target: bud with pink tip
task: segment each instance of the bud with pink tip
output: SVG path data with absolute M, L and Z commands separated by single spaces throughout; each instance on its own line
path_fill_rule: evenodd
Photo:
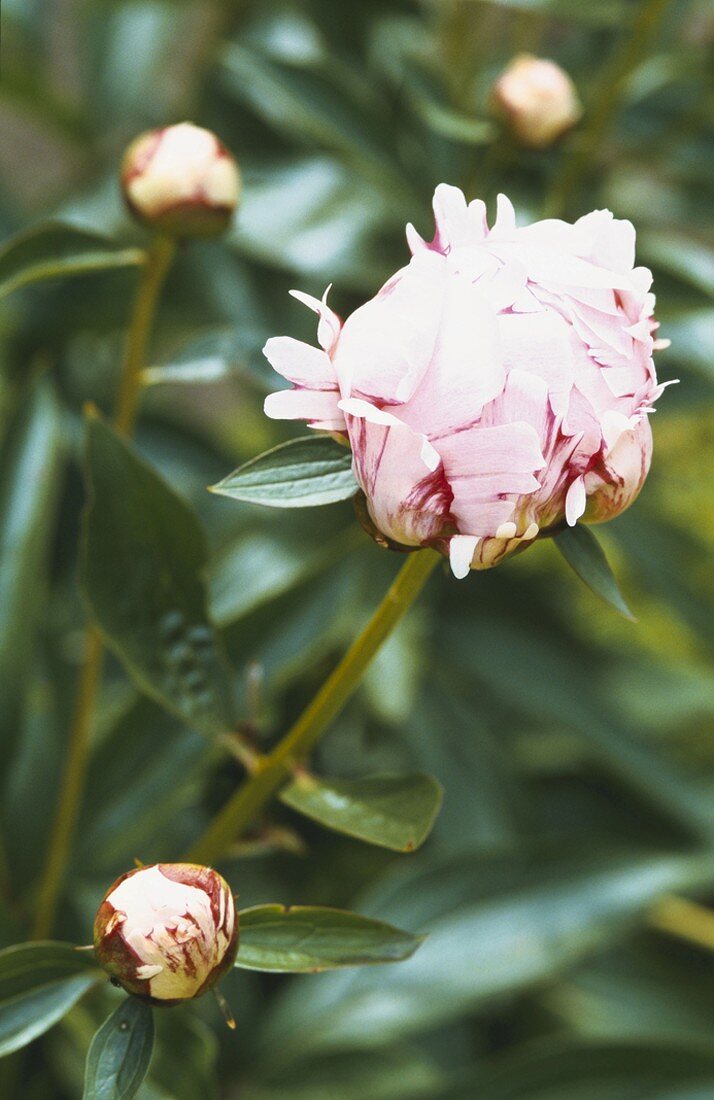
M 494 84 L 492 95 L 495 106 L 519 142 L 535 148 L 545 148 L 573 126 L 581 117 L 582 109 L 574 84 L 566 72 L 553 61 L 522 53 L 512 60 Z
M 97 912 L 94 928 L 94 946 L 97 959 L 107 972 L 128 992 L 159 1005 L 170 1005 L 198 997 L 210 989 L 233 965 L 238 947 L 238 919 L 231 890 L 220 874 L 209 868 L 193 864 L 158 864 L 139 868 L 120 877 L 109 889 Z
M 125 199 L 132 213 L 140 220 L 154 228 L 174 236 L 208 236 L 223 232 L 228 226 L 238 203 L 240 188 L 240 175 L 235 161 L 213 132 L 186 122 L 147 132 L 136 138 L 127 149 L 122 163 L 121 182 Z
M 455 576 L 494 565 L 543 536 L 578 521 L 599 522 L 619 513 L 635 499 L 647 474 L 651 456 L 650 412 L 664 387 L 657 382 L 652 353 L 656 346 L 650 271 L 634 266 L 635 228 L 605 210 L 593 211 L 573 224 L 549 219 L 519 228 L 510 200 L 500 195 L 495 223 L 489 228 L 483 201 L 467 203 L 461 190 L 441 184 L 434 195 L 436 234 L 428 244 L 409 226 L 412 260 L 343 323 L 323 299 L 293 293 L 319 316 L 316 348 L 286 336 L 269 339 L 264 351 L 272 366 L 293 385 L 266 398 L 266 414 L 276 418 L 305 420 L 315 429 L 341 435 L 352 447 L 354 473 L 363 492 L 370 525 L 388 542 L 404 547 L 432 546 L 449 557 Z

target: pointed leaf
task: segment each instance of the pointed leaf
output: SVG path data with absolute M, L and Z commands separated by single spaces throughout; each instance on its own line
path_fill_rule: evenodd
M 314 972 L 345 967 L 398 961 L 411 957 L 424 938 L 401 931 L 388 924 L 338 909 L 315 907 L 287 907 L 275 904 L 254 907 L 240 913 L 240 944 L 235 966 L 250 970 L 288 972 Z
M 343 780 L 323 779 L 305 773 L 293 781 L 281 792 L 280 799 L 288 806 L 327 827 L 376 845 L 399 851 L 413 851 L 422 844 L 430 832 L 439 810 L 443 793 L 440 784 L 428 774 L 416 774 L 399 776 L 379 775 L 357 779 Z
M 600 544 L 593 533 L 582 524 L 562 531 L 555 539 L 555 545 L 568 563 L 588 587 L 605 602 L 631 621 L 637 621 L 626 603 Z
M 207 616 L 203 571 L 207 562 L 204 535 L 193 512 L 133 450 L 95 416 L 88 421 L 87 472 L 90 501 L 86 516 L 83 579 L 91 607 L 102 632 L 140 688 L 171 711 L 205 733 L 223 733 L 231 724 L 230 689 L 214 629 Z
M 49 222 L 16 235 L 0 247 L 0 299 L 17 290 L 41 281 L 142 264 L 146 255 L 141 249 L 118 249 L 108 239 L 60 222 Z
M 282 508 L 305 507 L 329 504 L 347 499 L 357 492 L 358 487 L 353 474 L 351 451 L 325 434 L 296 439 L 280 445 L 251 460 L 212 488 L 213 492 L 246 502 Z
M 103 975 L 91 954 L 78 951 L 72 944 L 44 941 L 13 946 L 0 952 L 0 1057 L 23 1047 L 48 1030 L 67 1013 L 93 984 L 102 979 Z
M 47 560 L 54 529 L 54 521 L 63 467 L 60 416 L 53 390 L 47 380 L 34 387 L 13 431 L 8 446 L 3 454 L 3 476 L 0 485 L 0 559 L 3 563 L 0 575 L 0 695 L 3 700 L 2 726 L 11 728 L 17 725 L 17 710 L 31 663 L 34 641 L 47 581 Z
M 87 1057 L 83 1100 L 132 1100 L 140 1087 L 148 1070 L 154 1043 L 154 1026 L 153 1011 L 147 1003 L 134 997 L 127 997 L 96 1033 L 91 1043 Z

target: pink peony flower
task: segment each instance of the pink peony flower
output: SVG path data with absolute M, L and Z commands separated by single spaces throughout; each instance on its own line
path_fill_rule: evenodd
M 292 292 L 318 314 L 318 349 L 287 336 L 269 339 L 264 352 L 274 368 L 294 386 L 268 396 L 264 409 L 270 417 L 306 420 L 313 428 L 346 437 L 352 449 L 354 470 L 375 527 L 390 540 L 408 547 L 431 546 L 448 554 L 455 576 L 464 577 L 471 568 L 487 568 L 563 523 L 598 522 L 618 514 L 636 498 L 650 466 L 651 442 L 648 414 L 664 387 L 657 383 L 652 357 L 654 329 L 650 271 L 634 264 L 635 231 L 629 222 L 614 219 L 610 211 L 594 211 L 572 224 L 550 219 L 518 228 L 511 202 L 501 194 L 494 226 L 488 227 L 484 202 L 468 203 L 459 189 L 441 184 L 434 195 L 436 237 L 428 244 L 409 225 L 407 233 L 413 259 L 343 323 L 325 302 Z
M 238 918 L 229 886 L 220 874 L 210 868 L 192 864 L 157 864 L 130 871 L 117 879 L 105 896 L 96 914 L 94 930 L 94 948 L 99 962 L 126 991 L 158 1005 L 170 1005 L 200 996 L 213 986 L 234 964 L 238 941 Z
M 582 115 L 582 109 L 575 86 L 566 72 L 552 60 L 537 58 L 529 54 L 521 54 L 514 58 L 500 75 L 492 90 L 494 106 L 504 119 L 517 139 L 524 144 L 536 148 L 546 148 L 576 124 Z

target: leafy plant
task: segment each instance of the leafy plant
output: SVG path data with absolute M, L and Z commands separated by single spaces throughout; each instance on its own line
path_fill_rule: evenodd
M 462 0 L 438 5 L 358 4 L 89 3 L 81 11 L 5 1 L 0 102 L 6 164 L 0 201 L 0 596 L 0 783 L 0 1095 L 155 1100 L 205 1100 L 239 1091 L 251 1100 L 456 1100 L 477 1094 L 487 1100 L 709 1095 L 714 1081 L 709 1039 L 714 1014 L 701 963 L 713 945 L 712 628 L 710 457 L 713 262 L 708 71 L 712 18 L 704 3 Z M 355 522 L 351 451 L 325 434 L 295 435 L 262 416 L 262 399 L 276 384 L 260 352 L 268 336 L 312 331 L 285 293 L 293 284 L 319 295 L 332 278 L 334 306 L 344 317 L 405 262 L 404 223 L 424 233 L 433 186 L 446 179 L 492 205 L 502 190 L 528 215 L 573 217 L 603 205 L 638 225 L 638 259 L 656 272 L 660 375 L 681 378 L 656 415 L 654 468 L 637 506 L 595 535 L 580 523 L 457 585 L 428 550 L 403 557 L 374 545 Z M 237 1027 L 225 1029 L 209 997 L 161 1010 L 112 988 L 87 944 L 96 905 L 132 863 L 217 862 L 240 899 L 238 956 L 220 985 Z M 116 176 L 125 144 L 141 131 L 188 115 L 215 130 L 238 159 L 244 188 L 236 219 L 224 239 L 175 241 L 134 226 L 122 205 Z M 574 132 L 542 151 L 520 147 L 491 109 L 494 78 L 521 51 L 555 59 L 570 73 L 586 110 Z

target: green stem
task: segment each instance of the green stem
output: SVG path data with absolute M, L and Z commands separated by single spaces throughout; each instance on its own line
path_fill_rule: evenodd
M 561 217 L 568 213 L 586 175 L 592 172 L 593 163 L 598 159 L 604 135 L 621 102 L 628 81 L 635 67 L 642 61 L 647 45 L 663 14 L 669 0 L 644 0 L 634 18 L 630 34 L 622 39 L 603 75 L 598 94 L 588 121 L 582 129 L 574 135 L 570 153 L 558 174 L 545 210 L 546 217 Z
M 260 759 L 254 772 L 220 810 L 203 835 L 191 849 L 186 858 L 193 862 L 211 864 L 220 859 L 292 772 L 294 765 L 302 761 L 317 743 L 359 685 L 368 667 L 383 643 L 415 600 L 439 560 L 435 552 L 424 550 L 409 555 L 401 570 L 366 626 L 293 726 L 270 754 Z
M 176 241 L 170 237 L 156 236 L 153 240 L 135 299 L 133 315 L 121 371 L 114 418 L 115 429 L 122 435 L 131 435 L 134 428 L 142 382 L 141 373 L 146 364 L 146 351 L 160 293 L 169 268 L 175 255 Z
M 60 793 L 37 900 L 33 939 L 41 939 L 50 935 L 70 854 L 72 840 L 80 809 L 88 762 L 91 731 L 104 661 L 102 638 L 94 625 L 88 627 L 84 662 L 78 681 L 67 747 L 67 755 Z M 141 385 L 141 372 L 145 364 L 146 353 L 160 292 L 175 252 L 175 242 L 169 238 L 156 236 L 153 240 L 136 294 L 121 371 L 114 418 L 116 430 L 127 437 L 133 433 Z

